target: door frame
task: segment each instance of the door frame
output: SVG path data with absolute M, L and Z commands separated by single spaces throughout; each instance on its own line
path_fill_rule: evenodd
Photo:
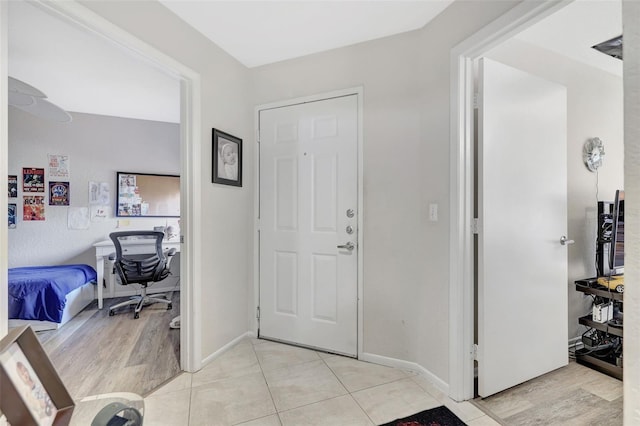
M 574 0 L 546 0 L 542 2 L 522 2 L 451 49 L 450 56 L 450 207 L 451 214 L 450 235 L 449 270 L 450 281 L 449 293 L 449 396 L 456 401 L 474 399 L 474 255 L 472 226 L 474 217 L 474 141 L 473 137 L 474 61 L 485 53 L 518 33 L 570 4 Z
M 77 27 L 86 32 L 95 34 L 151 64 L 180 82 L 180 102 L 181 108 L 180 127 L 181 175 L 181 235 L 184 239 L 181 250 L 181 293 L 180 366 L 183 371 L 194 372 L 201 368 L 201 318 L 200 309 L 195 309 L 196 302 L 201 301 L 199 283 L 202 283 L 200 266 L 203 241 L 201 235 L 193 230 L 201 229 L 202 216 L 200 196 L 202 175 L 200 159 L 202 155 L 201 124 L 201 89 L 200 74 L 131 34 L 75 1 L 59 2 L 44 0 L 33 0 L 32 4 L 50 14 Z M 7 34 L 8 10 L 4 1 L 0 10 L 0 37 L 2 41 L 0 63 L 0 122 L 3 130 L 0 136 L 0 153 L 8 153 L 8 134 L 7 130 L 8 114 L 6 82 L 8 78 Z M 8 248 L 7 234 L 4 228 L 0 235 L 1 269 L 7 271 L 6 256 Z M 0 306 L 0 336 L 6 334 L 8 326 L 8 308 L 5 303 Z M 7 289 L 6 272 L 0 278 L 0 295 L 6 295 Z M 0 170 L 7 170 L 6 155 L 2 155 Z
M 259 139 L 260 111 L 325 100 L 352 95 L 357 95 L 357 165 L 358 169 L 357 178 L 357 194 L 358 216 L 357 227 L 358 231 L 357 242 L 358 251 L 357 282 L 357 355 L 359 359 L 363 351 L 363 303 L 364 287 L 363 248 L 364 234 L 363 219 L 364 215 L 363 188 L 363 98 L 364 89 L 361 85 L 360 86 L 274 102 L 257 105 L 254 110 L 254 125 L 256 140 L 254 151 L 255 162 L 254 166 L 255 186 L 256 190 L 254 194 L 254 263 L 253 267 L 254 277 L 254 289 L 253 306 L 249 309 L 251 329 L 255 336 L 258 336 L 259 323 L 257 314 L 260 303 L 260 271 L 259 267 L 260 261 L 259 229 L 260 223 L 260 152 Z

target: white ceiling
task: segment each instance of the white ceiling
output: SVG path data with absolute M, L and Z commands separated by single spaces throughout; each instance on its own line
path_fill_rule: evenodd
M 9 6 L 9 74 L 34 86 L 48 95 L 49 100 L 69 111 L 172 122 L 179 122 L 179 84 L 177 80 L 131 54 L 93 34 L 89 34 L 22 1 L 10 1 Z M 452 0 L 392 1 L 270 1 L 160 0 L 163 4 L 249 68 L 412 30 L 423 26 L 450 4 Z M 578 0 L 518 36 L 524 40 L 619 75 L 622 71 L 622 62 L 590 49 L 592 45 L 621 34 L 620 0 Z
M 421 28 L 446 8 L 453 0 L 408 1 L 404 0 L 386 1 L 208 1 L 159 0 L 164 5 L 247 67 L 254 67 L 409 31 Z
M 11 1 L 7 3 L 9 8 L 8 41 L 9 75 L 25 82 L 44 92 L 50 101 L 68 111 L 168 122 L 179 122 L 180 112 L 180 91 L 179 82 L 153 66 L 121 48 L 95 35 L 55 18 L 37 7 L 22 1 Z
M 622 76 L 622 61 L 604 54 L 590 47 L 611 39 L 622 34 L 622 4 L 620 0 L 579 0 L 573 2 L 559 11 L 516 36 L 516 38 L 547 49 L 581 62 L 601 69 L 610 73 Z

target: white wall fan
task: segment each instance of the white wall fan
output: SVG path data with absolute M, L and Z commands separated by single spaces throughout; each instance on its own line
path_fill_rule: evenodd
M 72 118 L 70 114 L 56 105 L 46 100 L 47 96 L 39 90 L 30 85 L 15 78 L 8 76 L 8 104 L 38 117 L 52 121 L 63 123 L 71 122 Z

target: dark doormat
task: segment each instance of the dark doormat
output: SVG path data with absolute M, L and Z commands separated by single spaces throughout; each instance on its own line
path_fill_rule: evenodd
M 380 426 L 466 426 L 466 424 L 462 421 L 445 406 L 441 406 L 428 410 L 426 410 L 408 417 L 401 419 L 397 419 L 395 420 Z

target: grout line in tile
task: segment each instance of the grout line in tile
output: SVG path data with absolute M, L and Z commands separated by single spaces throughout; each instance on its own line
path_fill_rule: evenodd
M 409 379 L 412 377 L 401 377 L 387 382 L 374 385 L 360 389 L 357 390 L 352 393 L 355 393 L 366 390 L 371 389 L 382 386 L 397 382 L 403 380 Z M 437 400 L 439 400 L 433 396 L 428 392 L 420 387 L 420 391 L 421 390 L 430 396 Z
M 333 370 L 326 362 L 325 358 L 320 357 L 320 358 L 324 364 L 331 372 L 338 381 L 343 387 L 348 394 L 350 395 L 351 393 L 347 387 Z
M 191 411 L 192 407 L 192 397 L 193 387 L 191 382 L 191 385 L 189 389 L 189 395 L 188 408 L 187 412 L 188 412 L 187 422 L 187 426 L 189 426 L 191 423 L 192 415 Z
M 351 397 L 355 402 L 360 409 L 364 412 L 367 417 L 371 422 L 371 423 L 375 425 L 376 423 L 366 410 L 360 404 L 356 398 L 350 393 L 349 394 Z
M 276 406 L 274 398 L 269 384 L 264 373 L 264 371 L 260 362 L 260 360 L 255 350 L 255 346 L 252 346 L 252 348 L 256 357 L 260 371 L 263 377 L 263 379 L 266 385 L 274 408 L 276 412 L 277 415 L 278 413 L 278 407 Z M 278 418 L 281 425 L 283 423 L 282 422 L 278 414 Z

